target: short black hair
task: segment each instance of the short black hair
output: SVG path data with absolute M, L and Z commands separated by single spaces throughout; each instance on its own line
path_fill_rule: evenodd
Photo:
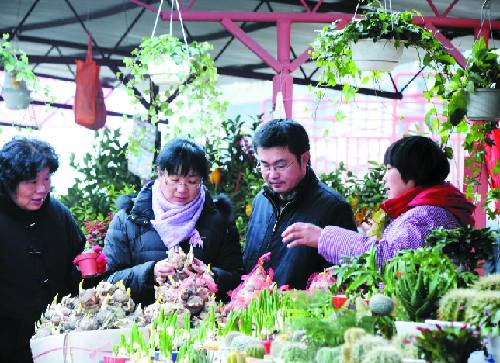
M 10 193 L 14 193 L 19 183 L 26 180 L 33 180 L 42 169 L 48 168 L 51 173 L 55 172 L 59 166 L 58 158 L 52 146 L 46 142 L 38 139 L 17 136 L 12 139 L 12 140 L 3 145 L 0 151 L 0 182 L 2 194 Z
M 388 164 L 395 168 L 399 171 L 404 182 L 411 180 L 415 181 L 415 186 L 430 186 L 443 183 L 450 171 L 450 167 L 449 162 L 443 150 L 431 138 L 420 136 L 409 136 L 401 139 L 393 143 L 386 151 L 384 157 L 384 164 Z
M 192 140 L 188 138 L 178 137 L 165 144 L 158 156 L 156 162 L 156 166 L 160 172 L 166 171 L 169 175 L 178 175 L 187 176 L 191 171 L 205 180 L 208 178 L 208 162 L 203 148 Z
M 254 135 L 252 141 L 254 150 L 256 153 L 258 147 L 266 148 L 275 147 L 286 147 L 297 157 L 298 161 L 303 153 L 310 150 L 310 145 L 309 138 L 305 129 L 302 125 L 295 121 L 287 119 L 273 119 L 259 126 Z

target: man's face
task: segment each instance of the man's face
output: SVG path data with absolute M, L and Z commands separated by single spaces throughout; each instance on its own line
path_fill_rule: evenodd
M 304 177 L 307 169 L 307 164 L 309 160 L 309 151 L 302 154 L 299 160 L 287 147 L 271 147 L 267 148 L 257 147 L 257 155 L 259 162 L 262 175 L 266 183 L 274 192 L 281 193 L 287 193 L 293 190 Z

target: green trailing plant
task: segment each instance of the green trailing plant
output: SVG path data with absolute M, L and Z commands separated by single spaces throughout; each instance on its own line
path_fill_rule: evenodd
M 488 228 L 476 229 L 470 226 L 464 226 L 454 229 L 447 229 L 440 227 L 432 230 L 426 238 L 426 245 L 434 247 L 439 246 L 447 256 L 460 267 L 466 271 L 472 272 L 477 268 L 479 260 L 490 260 L 494 254 L 494 247 L 497 242 L 497 236 L 495 232 Z
M 380 78 L 379 72 L 372 72 L 367 75 L 362 73 L 352 57 L 352 45 L 362 39 L 371 39 L 376 42 L 386 39 L 394 40 L 395 47 L 415 48 L 425 52 L 420 62 L 424 66 L 429 67 L 436 72 L 448 74 L 450 66 L 456 63 L 454 59 L 447 52 L 438 40 L 434 38 L 431 32 L 423 27 L 413 24 L 412 19 L 420 14 L 414 11 L 395 12 L 384 9 L 379 2 L 373 2 L 371 8 L 364 12 L 362 16 L 356 17 L 341 30 L 339 21 L 335 22 L 319 31 L 317 37 L 313 43 L 311 56 L 322 70 L 318 85 L 318 87 L 343 85 L 340 98 L 347 103 L 355 97 L 358 87 L 369 83 L 377 82 Z M 324 93 L 318 90 L 318 94 L 321 98 Z M 343 118 L 338 111 L 337 118 Z
M 500 291 L 478 291 L 475 298 L 470 302 L 470 314 L 467 314 L 467 321 L 480 330 L 483 336 L 500 336 Z
M 458 275 L 456 267 L 446 255 L 442 252 L 440 248 L 422 248 L 414 250 L 405 250 L 394 256 L 384 271 L 385 292 L 396 297 L 400 301 L 406 312 L 408 318 L 412 321 L 422 321 L 426 319 L 434 318 L 438 307 L 439 299 L 449 290 L 457 287 L 458 279 Z
M 60 197 L 61 201 L 69 208 L 79 225 L 84 229 L 86 220 L 101 220 L 116 210 L 115 203 L 117 197 L 126 194 L 131 194 L 140 189 L 140 179 L 128 171 L 126 155 L 126 145 L 119 144 L 120 130 L 112 131 L 105 129 L 96 132 L 92 151 L 84 155 L 81 161 L 77 163 L 75 154 L 70 155 L 70 165 L 81 175 L 75 179 L 74 185 L 69 188 L 66 195 Z
M 9 34 L 3 33 L 0 39 L 0 63 L 5 71 L 14 74 L 17 81 L 25 81 L 30 88 L 35 88 L 38 84 L 37 78 L 32 69 L 29 63 L 28 58 L 25 52 L 15 48 L 9 39 Z
M 139 115 L 142 120 L 149 120 L 154 123 L 161 119 L 169 119 L 173 116 L 180 114 L 186 109 L 190 112 L 179 117 L 177 123 L 171 123 L 168 132 L 172 135 L 185 133 L 186 127 L 190 125 L 192 130 L 198 130 L 196 136 L 211 134 L 216 131 L 212 124 L 214 119 L 223 120 L 227 104 L 219 99 L 219 93 L 216 89 L 217 79 L 217 70 L 213 60 L 210 55 L 213 46 L 206 42 L 192 42 L 188 45 L 189 49 L 189 75 L 186 81 L 177 87 L 150 87 L 148 76 L 148 63 L 164 55 L 170 55 L 176 62 L 180 62 L 187 58 L 186 44 L 171 34 L 145 38 L 137 48 L 133 50 L 130 57 L 124 58 L 124 64 L 130 73 L 126 78 L 125 85 L 128 93 L 134 102 L 138 103 L 140 99 L 139 95 L 141 90 L 144 97 L 149 98 L 149 108 Z M 144 89 L 143 84 L 148 84 Z
M 439 319 L 447 321 L 465 321 L 467 316 L 468 308 L 477 295 L 477 291 L 470 289 L 452 289 L 447 292 L 441 299 L 439 303 L 439 307 L 437 313 Z
M 447 327 L 441 327 L 437 324 L 436 329 L 423 328 L 419 328 L 420 334 L 417 338 L 417 347 L 422 351 L 426 361 L 449 363 L 466 363 L 471 353 L 482 349 L 481 341 L 478 332 L 466 327 L 461 328 Z

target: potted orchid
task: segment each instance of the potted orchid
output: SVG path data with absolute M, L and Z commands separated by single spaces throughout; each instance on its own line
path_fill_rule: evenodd
M 107 260 L 105 255 L 102 251 L 102 247 L 104 244 L 104 240 L 110 223 L 112 219 L 112 215 L 110 213 L 106 218 L 100 215 L 95 219 L 89 219 L 84 222 L 86 233 L 87 231 L 84 252 L 75 257 L 73 263 L 79 267 L 83 277 L 90 277 L 98 275 L 105 272 Z

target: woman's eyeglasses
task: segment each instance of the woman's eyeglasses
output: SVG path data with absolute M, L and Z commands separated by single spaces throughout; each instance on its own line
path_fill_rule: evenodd
M 191 190 L 196 189 L 201 187 L 202 181 L 201 179 L 193 180 L 184 180 L 178 177 L 166 176 L 164 178 L 165 185 L 169 186 L 170 187 L 179 188 L 184 185 L 186 187 Z

